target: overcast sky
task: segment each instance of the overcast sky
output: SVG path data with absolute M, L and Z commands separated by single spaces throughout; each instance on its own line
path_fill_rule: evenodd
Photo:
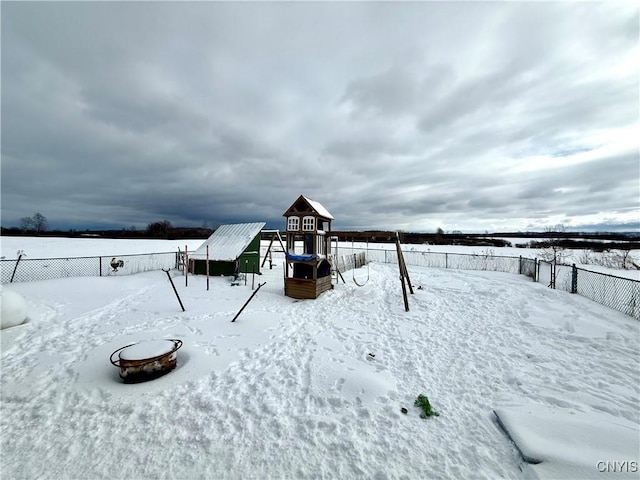
M 270 228 L 285 228 L 283 213 L 301 193 L 323 204 L 335 217 L 333 229 L 398 229 L 409 231 L 461 230 L 467 232 L 541 230 L 560 223 L 570 228 L 640 229 L 639 90 L 639 8 L 635 2 L 475 2 L 337 3 L 117 2 L 1 2 L 2 226 L 18 226 L 20 218 L 42 212 L 52 228 L 144 228 L 152 221 L 168 220 L 175 226 L 212 226 L 234 222 L 267 221 Z

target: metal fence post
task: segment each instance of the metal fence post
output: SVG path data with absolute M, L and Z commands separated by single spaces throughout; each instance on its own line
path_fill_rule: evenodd
M 102 258 L 100 255 L 99 260 L 99 276 L 102 276 Z
M 448 268 L 448 253 L 445 253 L 445 269 Z
M 23 255 L 24 254 L 20 253 L 17 260 L 9 283 L 12 283 L 14 279 L 17 269 L 19 263 Z
M 519 259 L 519 273 L 521 276 L 522 272 L 522 257 L 520 254 Z
M 572 272 L 571 289 L 571 293 L 573 294 L 577 293 L 578 272 L 575 264 L 573 264 L 572 267 Z

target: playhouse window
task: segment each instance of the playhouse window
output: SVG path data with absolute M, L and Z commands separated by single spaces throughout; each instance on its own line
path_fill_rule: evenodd
M 292 231 L 298 231 L 299 229 L 299 218 L 297 217 L 289 217 L 288 220 L 287 226 L 287 230 Z
M 315 229 L 315 217 L 311 216 L 307 216 L 303 217 L 303 224 L 302 222 L 303 227 L 303 231 L 314 231 Z

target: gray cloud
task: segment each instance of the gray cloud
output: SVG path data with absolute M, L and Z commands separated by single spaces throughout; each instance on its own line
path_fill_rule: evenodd
M 472 231 L 542 228 L 563 218 L 570 226 L 632 224 L 640 215 L 637 141 L 638 107 L 637 68 L 638 8 L 622 3 L 392 3 L 66 2 L 2 4 L 2 225 L 17 224 L 19 218 L 40 210 L 55 228 L 142 226 L 164 218 L 177 225 L 216 224 L 237 221 L 267 221 L 272 228 L 283 227 L 282 213 L 300 193 L 320 201 L 336 216 L 335 228 L 395 228 L 433 231 L 438 228 Z

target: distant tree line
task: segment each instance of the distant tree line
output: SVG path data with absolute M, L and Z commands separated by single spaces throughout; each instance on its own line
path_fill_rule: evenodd
M 440 228 L 434 233 L 399 232 L 401 244 L 457 245 L 464 246 L 498 247 L 511 247 L 549 249 L 558 251 L 558 248 L 577 249 L 609 250 L 614 249 L 640 249 L 640 236 L 636 235 L 610 233 L 605 235 L 561 232 L 529 232 L 494 234 L 478 234 L 446 233 Z M 332 231 L 331 236 L 337 236 L 340 241 L 351 242 L 387 243 L 395 241 L 396 233 L 391 231 Z M 505 238 L 527 238 L 532 239 L 527 243 L 519 243 L 514 245 Z
M 133 226 L 116 230 L 81 230 L 73 229 L 67 230 L 49 229 L 47 219 L 39 212 L 30 217 L 20 218 L 20 227 L 1 227 L 1 235 L 8 236 L 36 236 L 79 237 L 94 237 L 140 239 L 150 238 L 157 239 L 206 239 L 213 233 L 213 229 L 206 227 L 174 227 L 169 221 L 165 220 L 149 223 L 144 230 L 139 230 Z
M 569 232 L 564 228 L 548 229 L 543 232 L 525 232 L 466 234 L 456 231 L 446 234 L 441 227 L 434 233 L 399 232 L 400 241 L 405 244 L 459 245 L 470 246 L 505 247 L 513 246 L 506 238 L 528 238 L 532 240 L 527 243 L 514 245 L 521 248 L 562 249 L 592 249 L 596 251 L 619 249 L 640 249 L 640 234 L 619 233 Z M 37 235 L 44 236 L 77 237 L 88 236 L 92 237 L 141 239 L 145 238 L 164 239 L 207 239 L 215 230 L 204 225 L 200 227 L 174 227 L 169 220 L 154 221 L 148 224 L 144 230 L 139 230 L 134 226 L 117 230 L 50 230 L 45 216 L 38 212 L 32 216 L 20 218 L 20 227 L 1 228 L 1 235 L 12 236 L 30 236 Z M 337 236 L 340 241 L 382 243 L 394 242 L 396 238 L 396 231 L 385 231 L 370 230 L 366 231 L 332 231 L 331 236 Z M 271 240 L 271 234 L 263 233 L 262 239 Z
M 399 232 L 400 242 L 404 244 L 458 245 L 475 246 L 500 247 L 508 247 L 512 244 L 504 239 L 496 238 L 486 238 L 476 235 L 454 234 L 445 234 L 441 228 L 435 233 L 427 233 Z M 395 242 L 396 236 L 396 232 L 390 231 L 332 231 L 330 235 L 338 237 L 339 241 L 349 242 L 353 241 L 357 242 L 384 243 Z
M 149 223 L 143 233 L 143 238 L 171 239 L 169 240 L 188 238 L 195 239 L 202 238 L 207 239 L 215 230 L 207 227 L 174 227 L 168 220 L 163 220 L 161 221 L 153 222 Z

